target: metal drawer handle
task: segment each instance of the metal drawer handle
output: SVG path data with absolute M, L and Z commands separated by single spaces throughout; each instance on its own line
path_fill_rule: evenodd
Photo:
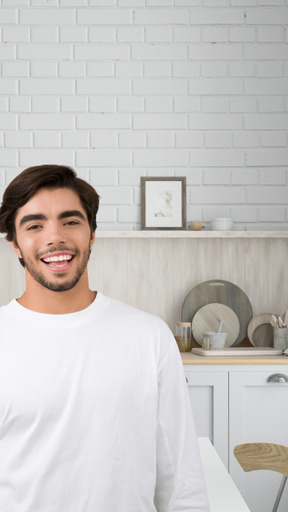
M 267 379 L 267 382 L 282 383 L 288 382 L 288 376 L 284 374 L 280 373 L 270 375 Z
M 188 379 L 185 375 L 186 382 L 188 385 L 189 381 L 188 383 Z

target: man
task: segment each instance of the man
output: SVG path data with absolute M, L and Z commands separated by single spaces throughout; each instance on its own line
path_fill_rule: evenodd
M 99 197 L 93 187 L 77 177 L 75 171 L 63 166 L 46 165 L 27 169 L 17 176 L 6 189 L 0 211 L 0 229 L 11 243 L 25 269 L 26 289 L 22 296 L 0 309 L 0 512 L 205 512 L 209 510 L 196 439 L 179 351 L 171 332 L 162 320 L 89 289 L 87 264 L 95 236 Z

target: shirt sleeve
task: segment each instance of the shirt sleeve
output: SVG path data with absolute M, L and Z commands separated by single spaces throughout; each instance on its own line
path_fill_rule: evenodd
M 192 412 L 185 380 L 183 365 L 176 342 L 170 349 L 159 371 L 158 383 L 159 387 L 157 440 L 157 479 L 154 502 L 157 512 L 209 512 L 208 497 L 202 467 Z

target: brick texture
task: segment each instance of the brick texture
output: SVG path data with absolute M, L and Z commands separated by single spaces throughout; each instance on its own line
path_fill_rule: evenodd
M 102 199 L 97 229 L 140 229 L 141 213 L 140 176 L 187 176 L 187 224 L 196 219 L 208 224 L 213 216 L 233 216 L 235 229 L 288 229 L 288 95 L 288 26 L 288 0 L 245 0 L 47 0 L 0 0 L 0 196 L 8 183 L 25 167 L 46 163 L 58 163 L 72 166 L 99 191 Z

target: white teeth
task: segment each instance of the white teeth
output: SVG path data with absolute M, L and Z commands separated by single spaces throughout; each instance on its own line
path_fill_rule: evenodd
M 59 255 L 61 256 L 48 257 L 43 259 L 43 261 L 47 263 L 54 262 L 62 261 L 67 260 L 71 260 L 72 258 L 72 256 L 70 255 Z

